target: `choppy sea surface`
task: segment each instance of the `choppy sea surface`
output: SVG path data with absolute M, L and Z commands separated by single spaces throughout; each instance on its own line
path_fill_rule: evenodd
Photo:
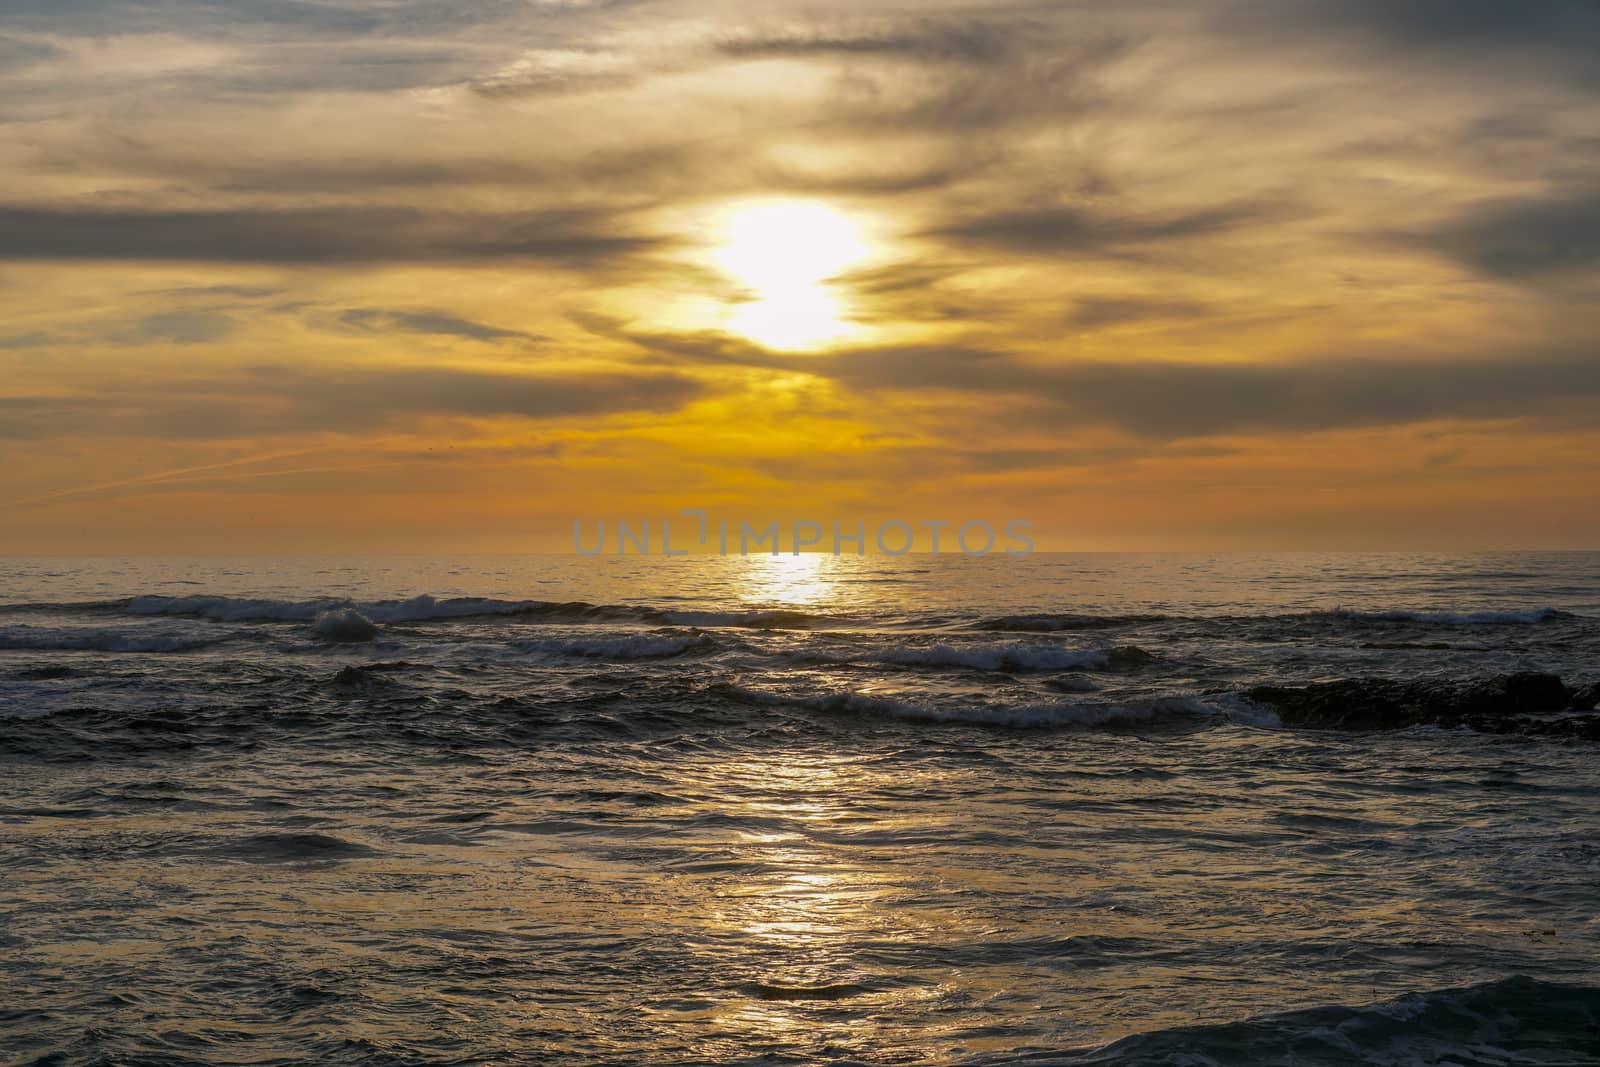
M 1449 683 L 1543 670 L 1576 689 L 1600 679 L 1600 554 L 906 557 L 0 560 L 0 1064 L 1600 1064 L 1600 743 L 1570 736 L 1433 725 L 1384 730 L 1290 728 L 1246 689 L 1372 679 Z

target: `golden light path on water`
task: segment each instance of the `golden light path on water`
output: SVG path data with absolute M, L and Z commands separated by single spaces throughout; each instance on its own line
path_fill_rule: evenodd
M 850 572 L 841 568 L 836 558 L 822 553 L 787 553 L 776 556 L 757 556 L 740 562 L 745 564 L 739 576 L 741 599 L 748 603 L 771 603 L 797 606 L 818 607 L 834 601 L 845 593 L 840 580 L 849 577 Z

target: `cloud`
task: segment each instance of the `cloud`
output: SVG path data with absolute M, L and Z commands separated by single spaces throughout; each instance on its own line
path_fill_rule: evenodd
M 719 36 L 676 31 L 653 38 L 638 34 L 528 49 L 511 62 L 489 75 L 470 80 L 469 89 L 483 97 L 515 97 L 630 87 L 653 76 L 708 69 L 722 63 L 761 60 L 816 60 L 856 58 L 884 61 L 997 66 L 1015 57 L 1032 26 L 1011 20 L 856 20 L 847 24 L 811 19 L 776 29 L 743 31 Z
M 851 354 L 831 363 L 828 374 L 858 389 L 948 389 L 972 394 L 1009 393 L 1025 400 L 1035 422 L 1049 426 L 1108 426 L 1141 436 L 1172 439 L 1256 432 L 1302 432 L 1452 419 L 1521 418 L 1546 412 L 1576 398 L 1600 395 L 1600 361 L 1587 354 L 1471 362 L 1329 359 L 1293 364 L 1221 364 L 1150 362 L 1040 364 L 987 352 L 953 349 L 893 349 Z
M 35 348 L 59 342 L 60 339 L 53 335 L 40 331 L 30 331 L 23 333 L 0 335 L 0 350 L 18 350 Z
M 1065 430 L 1101 426 L 1152 439 L 1170 440 L 1249 433 L 1307 432 L 1447 420 L 1515 419 L 1533 417 L 1600 396 L 1600 362 L 1591 351 L 1557 351 L 1518 357 L 1436 360 L 1335 357 L 1252 364 L 1160 361 L 1046 362 L 982 348 L 928 345 L 849 349 L 826 355 L 791 355 L 769 352 L 721 334 L 658 335 L 633 333 L 612 323 L 588 321 L 590 328 L 628 339 L 674 363 L 737 365 L 824 377 L 860 393 L 946 394 L 963 400 L 975 420 L 996 420 L 1011 429 Z
M 677 65 L 659 56 L 652 63 L 635 53 L 607 48 L 540 48 L 527 51 L 511 63 L 490 75 L 471 81 L 468 88 L 482 97 L 516 97 L 628 86 L 647 74 L 673 69 Z
M 1409 238 L 1489 276 L 1521 281 L 1558 273 L 1592 271 L 1600 267 L 1600 187 L 1539 198 L 1500 199 L 1476 204 L 1433 232 Z
M 137 211 L 0 205 L 0 260 L 163 260 L 305 264 L 408 262 L 540 261 L 570 267 L 597 267 L 654 247 L 658 241 L 620 231 L 604 216 L 594 212 L 566 211 L 505 215 L 455 213 L 396 208 L 310 208 L 297 210 Z
M 1252 37 L 1263 35 L 1326 53 L 1330 43 L 1353 43 L 1370 50 L 1374 44 L 1404 55 L 1402 62 L 1428 61 L 1450 76 L 1502 76 L 1513 73 L 1540 78 L 1576 76 L 1578 83 L 1593 85 L 1597 81 L 1593 55 L 1600 46 L 1600 7 L 1587 0 L 1294 0 L 1249 0 L 1221 8 L 1223 30 Z M 1382 58 L 1391 65 L 1397 58 L 1392 54 Z
M 191 312 L 180 311 L 159 313 L 146 316 L 133 328 L 117 338 L 124 343 L 133 344 L 168 343 L 173 344 L 188 344 L 211 343 L 225 339 L 235 331 L 236 323 L 228 316 L 212 312 Z
M 1513 3 L 1492 0 L 1319 0 L 1318 6 L 1332 19 L 1360 26 L 1405 43 L 1432 46 L 1468 45 L 1493 49 L 1531 45 L 1542 49 L 1584 51 L 1600 47 L 1600 10 L 1589 0 L 1517 0 Z
M 802 26 L 768 33 L 750 32 L 726 37 L 718 42 L 715 49 L 725 55 L 741 59 L 870 56 L 933 62 L 997 64 L 1014 57 L 1027 34 L 1037 34 L 1041 27 L 1030 23 L 975 20 L 945 21 L 921 19 L 871 28 L 830 28 L 825 25 Z
M 75 435 L 208 439 L 323 433 L 357 433 L 414 428 L 418 420 L 439 417 L 540 420 L 674 410 L 700 396 L 706 388 L 698 380 L 678 373 L 658 371 L 529 374 L 508 371 L 421 367 L 361 368 L 322 371 L 265 365 L 232 379 L 172 379 L 152 391 L 116 382 L 96 391 L 0 398 L 0 436 L 26 440 Z
M 1172 214 L 1120 215 L 1082 206 L 1059 205 L 978 215 L 933 229 L 927 234 L 950 242 L 1022 254 L 1115 254 L 1132 247 L 1219 233 L 1284 217 L 1281 205 L 1274 203 L 1245 203 Z
M 45 41 L 21 39 L 0 35 L 0 75 L 22 71 L 59 54 L 59 48 Z
M 1139 297 L 1116 297 L 1112 298 L 1087 298 L 1079 300 L 1066 320 L 1068 325 L 1086 330 L 1090 330 L 1136 323 L 1196 318 L 1206 315 L 1211 309 L 1207 305 L 1189 301 L 1155 299 Z
M 536 342 L 546 340 L 543 336 L 513 329 L 499 328 L 439 311 L 403 311 L 368 308 L 348 309 L 338 315 L 338 322 L 353 328 L 373 332 L 405 332 L 427 335 L 456 337 L 489 343 L 508 341 Z

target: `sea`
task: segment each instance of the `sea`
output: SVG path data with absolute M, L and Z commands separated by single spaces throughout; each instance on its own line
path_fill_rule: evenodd
M 1600 1065 L 1600 745 L 1581 691 L 1600 679 L 1600 553 L 1178 555 L 1041 553 L 1026 557 L 914 556 L 0 559 L 0 1063 L 50 1065 L 1184 1065 Z M 1394 721 L 1290 718 L 1261 688 L 1405 695 Z M 1505 706 L 1505 677 L 1557 675 L 1572 707 Z M 1479 685 L 1502 694 L 1489 719 L 1434 714 L 1431 695 Z

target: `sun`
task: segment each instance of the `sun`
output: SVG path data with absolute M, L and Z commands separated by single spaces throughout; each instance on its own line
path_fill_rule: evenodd
M 845 299 L 832 279 L 868 256 L 871 250 L 858 224 L 848 215 L 815 201 L 779 200 L 740 204 L 728 210 L 723 219 L 722 242 L 714 252 L 714 263 L 744 290 L 748 297 L 727 311 L 726 328 L 769 348 L 796 350 L 818 348 L 853 332 Z

